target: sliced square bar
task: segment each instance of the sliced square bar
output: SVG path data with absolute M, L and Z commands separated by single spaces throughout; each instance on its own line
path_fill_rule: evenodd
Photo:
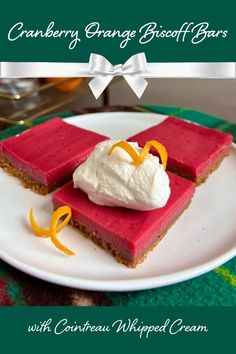
M 195 191 L 195 184 L 183 178 L 168 172 L 170 180 L 171 194 L 166 206 L 162 208 L 149 211 L 140 211 L 117 207 L 106 207 L 95 204 L 88 199 L 87 195 L 79 189 L 75 189 L 72 181 L 53 193 L 52 200 L 55 209 L 63 205 L 69 206 L 72 210 L 72 225 L 79 229 L 83 234 L 104 249 L 108 250 L 116 259 L 119 262 L 131 267 L 136 267 L 136 265 L 144 260 L 147 254 L 161 239 L 170 227 L 188 206 Z
M 231 135 L 218 130 L 208 128 L 173 117 L 169 117 L 161 123 L 129 138 L 128 141 L 138 142 L 139 145 L 143 147 L 145 145 L 146 141 L 155 139 L 161 143 L 166 147 L 168 154 L 168 159 L 167 168 L 171 171 L 191 180 L 198 185 L 205 181 L 209 174 L 217 168 L 224 157 L 229 153 L 229 149 L 232 142 L 232 137 Z M 155 150 L 151 150 L 152 154 L 156 154 Z
M 4 168 L 7 172 L 19 178 L 23 183 L 24 187 L 29 188 L 40 194 L 44 195 L 54 190 L 70 179 L 74 169 L 86 159 L 97 143 L 107 139 L 106 137 L 72 125 L 67 123 L 58 117 L 50 120 L 16 136 L 8 139 L 0 143 L 0 167 Z

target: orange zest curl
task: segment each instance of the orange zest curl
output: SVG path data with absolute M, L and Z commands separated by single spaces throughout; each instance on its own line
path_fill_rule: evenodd
M 161 162 L 165 170 L 166 170 L 167 162 L 168 158 L 168 154 L 166 149 L 164 145 L 155 140 L 149 140 L 151 141 L 147 141 L 145 145 L 140 154 L 142 156 L 143 153 L 144 155 L 143 161 L 146 158 L 149 153 L 151 148 L 153 147 L 156 149 L 160 156 Z
M 33 211 L 32 207 L 30 210 L 30 221 L 31 227 L 35 235 L 39 237 L 49 237 L 50 235 L 50 231 L 47 229 L 41 228 L 36 222 L 34 218 Z
M 165 170 L 166 168 L 168 158 L 168 154 L 166 148 L 160 143 L 155 140 L 153 140 L 147 141 L 144 147 L 138 155 L 137 151 L 126 141 L 122 140 L 114 144 L 111 148 L 109 152 L 109 156 L 113 151 L 116 147 L 117 147 L 121 148 L 127 152 L 133 160 L 133 164 L 137 167 L 144 162 L 144 161 L 147 157 L 149 153 L 151 148 L 153 147 L 156 149 L 160 156 L 161 162 Z
M 50 236 L 52 241 L 56 247 L 66 254 L 72 256 L 70 255 L 74 255 L 74 253 L 62 244 L 57 237 L 57 231 L 59 227 L 67 225 L 71 218 L 71 209 L 67 206 L 62 206 L 55 211 L 51 219 L 50 230 Z M 61 224 L 60 223 L 58 227 L 59 220 L 64 216 L 67 215 L 66 217 Z
M 132 146 L 126 141 L 119 141 L 111 147 L 109 154 L 110 155 L 116 147 L 122 148 L 124 150 L 128 153 L 133 160 L 133 164 L 136 166 L 138 166 L 144 161 L 141 161 L 140 156 Z
M 50 227 L 50 229 L 45 229 L 40 227 L 36 222 L 34 218 L 33 211 L 33 209 L 30 210 L 30 221 L 31 227 L 35 235 L 39 237 L 50 237 L 52 241 L 57 248 L 63 252 L 68 255 L 74 255 L 74 253 L 62 244 L 57 237 L 57 233 L 59 233 L 69 222 L 71 218 L 71 208 L 67 206 L 63 206 L 59 208 L 53 213 L 53 214 L 51 218 Z M 59 222 L 62 217 L 65 217 L 63 221 L 60 224 Z

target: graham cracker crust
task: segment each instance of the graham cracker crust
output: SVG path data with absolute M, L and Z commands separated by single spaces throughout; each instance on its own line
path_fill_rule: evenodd
M 16 167 L 6 158 L 2 155 L 0 155 L 0 167 L 2 168 L 8 173 L 13 176 L 17 177 L 21 181 L 24 188 L 28 188 L 41 195 L 45 195 L 55 190 L 59 185 L 54 184 L 50 186 L 47 186 L 38 182 L 34 180 L 30 177 L 22 170 Z
M 191 178 L 193 177 L 188 175 L 189 174 L 182 173 L 173 168 L 169 168 L 168 166 L 168 170 L 195 183 L 198 187 L 199 186 L 206 181 L 210 174 L 216 170 L 220 165 L 224 158 L 230 154 L 230 148 L 229 148 L 226 150 L 221 154 L 219 156 L 214 163 L 214 164 L 211 165 L 209 169 L 208 169 L 201 175 L 195 178 Z
M 100 247 L 105 250 L 113 256 L 117 261 L 118 262 L 130 268 L 136 268 L 137 265 L 143 262 L 146 258 L 149 252 L 153 250 L 166 234 L 170 228 L 177 220 L 182 214 L 189 206 L 191 202 L 191 199 L 183 208 L 174 219 L 162 233 L 161 235 L 157 236 L 157 237 L 151 245 L 143 252 L 141 256 L 135 259 L 131 259 L 125 258 L 124 257 L 116 247 L 105 241 L 100 239 L 96 234 L 96 232 L 92 232 L 85 227 L 85 226 L 80 224 L 76 221 L 72 220 L 70 221 L 71 225 L 83 233 L 84 236 L 92 241 Z

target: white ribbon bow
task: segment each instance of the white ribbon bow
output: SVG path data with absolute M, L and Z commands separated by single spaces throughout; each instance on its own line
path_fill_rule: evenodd
M 107 59 L 100 55 L 96 54 L 91 54 L 89 63 L 76 63 L 44 62 L 0 62 L 0 78 L 8 78 L 59 77 L 93 77 L 89 84 L 93 94 L 97 99 L 110 82 L 114 76 L 123 76 L 129 85 L 140 99 L 148 83 L 144 78 L 211 78 L 236 79 L 236 62 L 178 62 L 162 63 L 158 62 L 150 63 L 146 63 L 146 58 L 144 52 L 131 56 L 122 66 L 121 64 L 113 66 Z
M 147 72 L 147 63 L 146 58 L 144 53 L 139 53 L 132 56 L 123 64 L 113 65 L 104 57 L 102 55 L 91 53 L 89 61 L 89 70 L 95 77 L 90 81 L 89 85 L 96 99 L 97 99 L 115 76 L 123 76 L 126 81 L 131 88 L 138 97 L 139 98 L 141 97 L 148 83 L 140 74 L 143 74 Z

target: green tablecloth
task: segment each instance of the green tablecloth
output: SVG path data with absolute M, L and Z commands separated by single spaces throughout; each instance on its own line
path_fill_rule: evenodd
M 236 305 L 236 257 L 225 264 L 206 274 L 193 279 L 178 284 L 150 290 L 131 292 L 118 293 L 96 292 L 83 291 L 56 286 L 33 278 L 15 270 L 0 260 L 0 305 L 114 305 L 137 306 L 200 306 L 232 306 Z M 172 115 L 198 123 L 208 127 L 219 129 L 231 133 L 234 137 L 234 141 L 236 141 L 236 125 L 213 116 L 185 108 L 175 107 L 149 106 L 140 107 L 145 110 L 168 115 Z M 0 132 L 0 141 L 20 132 L 25 128 L 16 126 Z M 120 110 L 126 110 L 131 111 L 140 109 L 136 107 L 108 107 L 107 111 Z M 73 115 L 72 111 L 59 114 L 62 117 L 67 117 Z M 35 122 L 36 125 L 52 117 L 44 117 Z

